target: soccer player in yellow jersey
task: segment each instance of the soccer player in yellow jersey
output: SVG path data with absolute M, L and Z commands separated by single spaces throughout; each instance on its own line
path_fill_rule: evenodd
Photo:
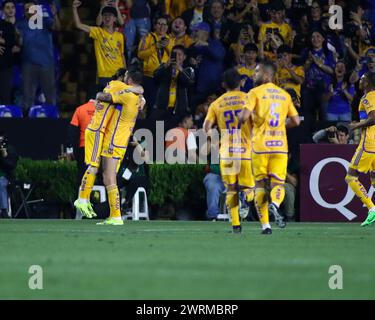
M 124 44 L 124 35 L 116 31 L 115 32 L 114 24 L 117 18 L 117 10 L 113 7 L 107 6 L 102 9 L 103 25 L 102 27 L 90 26 L 82 23 L 78 14 L 78 8 L 82 2 L 78 0 L 74 0 L 72 5 L 73 9 L 73 16 L 76 27 L 81 30 L 89 34 L 90 38 L 94 39 L 94 44 L 97 67 L 97 75 L 99 87 L 104 88 L 112 76 L 119 68 L 123 68 L 126 66 L 124 52 L 125 45 Z
M 122 104 L 122 99 L 119 95 L 120 91 L 122 96 L 126 93 L 143 94 L 143 88 L 139 86 L 131 87 L 123 83 L 126 69 L 119 69 L 115 76 L 116 80 L 110 82 L 104 90 L 105 93 L 113 95 L 116 98 L 111 102 L 107 102 L 97 101 L 96 105 L 96 109 L 90 123 L 85 131 L 85 162 L 88 167 L 82 179 L 80 188 L 79 197 L 73 204 L 82 212 L 80 213 L 89 218 L 97 216 L 96 215 L 89 201 L 91 192 L 95 182 L 96 177 L 101 161 L 101 154 L 103 145 L 103 141 L 108 132 L 112 128 L 111 121 L 115 121 L 114 117 L 115 109 L 120 107 L 116 104 Z
M 360 173 L 366 173 L 370 172 L 371 183 L 375 188 L 375 73 L 371 72 L 367 72 L 360 80 L 360 87 L 365 93 L 360 102 L 359 108 L 360 122 L 349 124 L 352 130 L 360 128 L 362 129 L 361 140 L 357 149 L 353 157 L 345 180 L 354 192 L 366 206 L 369 210 L 367 218 L 360 226 L 366 226 L 372 224 L 375 220 L 375 206 L 365 189 L 358 179 Z
M 244 191 L 246 197 L 246 201 L 249 202 L 253 200 L 254 181 L 251 168 L 251 150 L 250 123 L 241 124 L 238 119 L 238 115 L 247 103 L 247 94 L 240 91 L 241 76 L 236 69 L 228 69 L 223 76 L 223 83 L 227 92 L 212 103 L 209 107 L 207 116 L 203 125 L 204 130 L 209 133 L 212 127 L 217 124 L 221 135 L 220 140 L 221 144 L 220 149 L 220 170 L 222 178 L 227 190 L 226 204 L 230 211 L 232 219 L 233 233 L 241 233 L 241 228 L 239 216 L 239 191 Z
M 249 92 L 248 97 L 248 103 L 239 117 L 242 122 L 248 121 L 251 115 L 252 123 L 252 166 L 254 178 L 256 182 L 255 199 L 255 204 L 262 226 L 262 234 L 271 234 L 272 232 L 269 222 L 269 211 L 274 215 L 276 223 L 279 227 L 285 227 L 285 222 L 282 216 L 279 214 L 278 209 L 284 199 L 285 195 L 284 183 L 286 178 L 288 157 L 288 148 L 286 132 L 286 127 L 298 126 L 300 122 L 298 114 L 288 93 L 274 84 L 275 76 L 277 70 L 275 65 L 270 62 L 262 62 L 257 66 L 254 81 L 256 87 Z M 266 182 L 270 179 L 271 190 L 270 194 L 271 202 L 268 206 L 268 196 L 266 193 Z

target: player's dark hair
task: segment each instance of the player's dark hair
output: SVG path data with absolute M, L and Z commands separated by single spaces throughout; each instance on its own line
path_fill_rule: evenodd
M 249 43 L 244 46 L 244 50 L 245 54 L 247 52 L 253 51 L 258 52 L 258 46 L 257 48 L 256 44 L 252 43 Z
M 121 68 L 117 70 L 115 74 L 112 78 L 114 80 L 116 80 L 120 78 L 120 77 L 123 78 L 124 78 L 127 70 L 126 68 Z
M 186 55 L 186 50 L 185 46 L 181 45 L 175 45 L 172 49 L 172 51 L 176 50 L 180 50 L 181 51 Z
M 263 67 L 266 72 L 270 74 L 271 74 L 272 78 L 274 78 L 277 72 L 277 68 L 275 64 L 272 62 L 268 60 L 265 60 L 260 63 Z
M 128 77 L 130 77 L 133 83 L 139 85 L 141 85 L 143 80 L 143 74 L 142 70 L 141 70 L 136 66 L 130 66 L 128 70 Z
M 226 70 L 223 75 L 223 81 L 226 86 L 229 90 L 233 90 L 239 87 L 241 80 L 241 76 L 238 71 L 234 68 L 233 68 Z

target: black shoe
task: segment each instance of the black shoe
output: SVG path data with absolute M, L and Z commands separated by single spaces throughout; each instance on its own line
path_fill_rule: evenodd
M 233 226 L 233 228 L 232 233 L 237 234 L 241 234 L 242 230 L 242 226 Z
M 263 230 L 262 230 L 261 234 L 267 235 L 271 235 L 272 233 L 272 229 L 271 228 L 267 228 Z
M 283 216 L 278 212 L 278 208 L 272 203 L 270 203 L 269 206 L 269 213 L 273 215 L 274 216 L 276 225 L 281 228 L 285 228 L 286 224 L 286 223 Z

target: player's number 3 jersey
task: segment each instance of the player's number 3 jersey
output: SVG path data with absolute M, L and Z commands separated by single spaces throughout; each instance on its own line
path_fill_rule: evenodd
M 288 93 L 279 87 L 272 83 L 266 83 L 251 90 L 248 95 L 248 99 L 249 103 L 244 107 L 252 111 L 253 123 L 252 139 L 253 151 L 256 153 L 288 153 L 288 148 L 286 130 L 286 118 L 291 117 L 298 116 L 298 113 L 292 102 L 291 97 Z

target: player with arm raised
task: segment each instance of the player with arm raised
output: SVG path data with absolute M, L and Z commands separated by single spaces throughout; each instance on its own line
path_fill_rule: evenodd
M 220 170 L 222 178 L 227 190 L 226 203 L 231 214 L 233 231 L 235 233 L 241 233 L 241 228 L 239 216 L 239 191 L 244 191 L 246 197 L 246 201 L 249 202 L 253 200 L 254 182 L 251 169 L 251 152 L 250 123 L 241 124 L 238 119 L 238 115 L 247 103 L 247 94 L 240 91 L 241 76 L 236 69 L 228 69 L 223 76 L 223 85 L 227 92 L 212 103 L 209 108 L 203 127 L 205 131 L 209 133 L 214 125 L 217 124 L 221 134 L 220 141 Z
M 240 122 L 247 122 L 251 116 L 253 126 L 252 131 L 252 167 L 256 185 L 255 194 L 255 204 L 262 226 L 262 234 L 273 234 L 269 222 L 269 211 L 274 215 L 276 223 L 279 227 L 285 227 L 286 223 L 278 210 L 285 197 L 284 183 L 286 178 L 288 157 L 288 148 L 286 131 L 286 127 L 298 126 L 300 122 L 299 116 L 292 102 L 291 97 L 287 92 L 274 84 L 276 71 L 276 67 L 273 63 L 267 62 L 262 62 L 257 66 L 254 80 L 256 87 L 251 90 L 248 95 L 248 99 L 249 103 L 245 106 L 244 110 L 239 116 Z M 271 202 L 269 205 L 268 197 L 266 190 L 266 183 L 270 181 L 271 190 L 270 194 Z

